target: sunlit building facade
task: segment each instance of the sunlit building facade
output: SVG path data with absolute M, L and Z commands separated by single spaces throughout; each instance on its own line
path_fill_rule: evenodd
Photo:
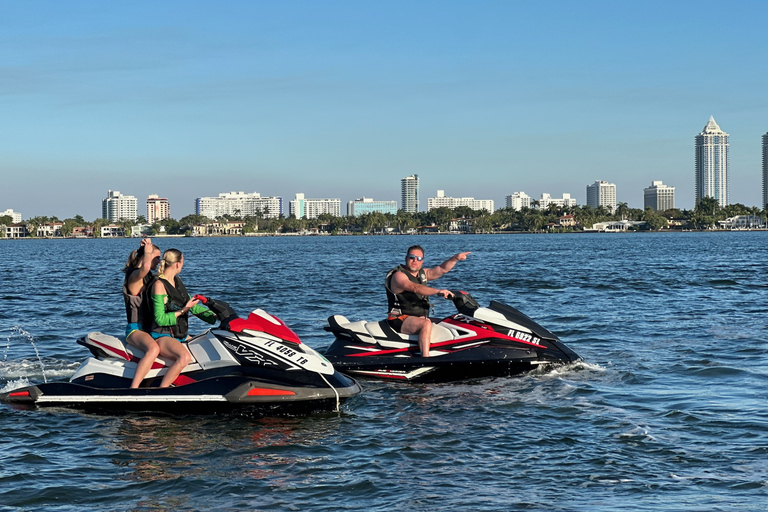
M 123 195 L 118 191 L 109 190 L 107 198 L 102 200 L 102 218 L 107 219 L 111 222 L 118 222 L 122 220 L 136 221 L 137 217 L 137 197 Z
M 522 208 L 530 208 L 531 204 L 531 197 L 526 194 L 527 193 L 521 191 L 519 192 L 516 191 L 511 195 L 506 196 L 505 200 L 505 204 L 506 208 L 511 208 L 519 212 Z
M 167 198 L 161 198 L 155 194 L 150 194 L 147 199 L 147 214 L 146 219 L 149 224 L 153 224 L 162 220 L 170 218 L 170 205 Z
M 437 190 L 437 197 L 427 198 L 427 211 L 442 207 L 453 208 L 464 206 L 466 206 L 474 210 L 486 210 L 490 213 L 494 212 L 494 200 L 477 200 L 471 197 L 456 198 L 445 196 L 444 190 Z
M 408 213 L 417 213 L 420 207 L 419 200 L 419 176 L 416 174 L 406 177 L 401 180 L 401 206 L 404 211 Z
M 662 181 L 653 181 L 651 186 L 644 189 L 644 208 L 650 208 L 656 211 L 664 211 L 675 208 L 675 187 L 664 185 Z
M 329 214 L 336 217 L 341 216 L 341 199 L 307 199 L 303 193 L 297 193 L 294 200 L 289 202 L 289 216 L 293 216 L 298 219 L 299 218 L 313 219 L 318 217 L 323 214 Z
M 247 216 L 269 218 L 278 218 L 282 213 L 282 197 L 263 197 L 258 193 L 231 192 L 227 193 L 221 193 L 216 197 L 200 197 L 195 200 L 195 213 L 213 220 L 226 215 L 243 218 Z
M 587 207 L 596 208 L 603 206 L 611 212 L 615 212 L 617 203 L 616 198 L 616 184 L 598 180 L 592 184 L 587 186 Z
M 761 205 L 764 209 L 768 204 L 768 132 L 762 136 L 762 205 Z
M 349 201 L 347 205 L 347 215 L 353 217 L 369 213 L 379 212 L 385 214 L 397 214 L 397 202 L 393 200 L 391 201 L 376 201 L 371 198 L 364 197 L 353 201 Z
M 726 132 L 722 131 L 712 115 L 703 130 L 695 138 L 695 201 L 697 205 L 704 197 L 711 197 L 715 199 L 722 208 L 729 204 L 728 169 L 729 136 Z

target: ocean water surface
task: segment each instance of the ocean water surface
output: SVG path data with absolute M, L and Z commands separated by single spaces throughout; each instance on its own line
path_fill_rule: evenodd
M 426 266 L 434 266 L 460 250 L 473 253 L 439 281 L 441 288 L 468 290 L 483 306 L 493 299 L 515 306 L 551 330 L 583 358 L 583 362 L 517 377 L 424 385 L 363 381 L 364 392 L 346 403 L 340 412 L 305 416 L 93 414 L 63 409 L 16 409 L 0 404 L 0 512 L 41 510 L 188 511 L 198 510 L 541 511 L 765 511 L 768 507 L 768 275 L 765 232 L 696 233 L 327 237 L 157 238 L 162 249 L 177 248 L 185 253 L 184 279 L 190 291 L 226 300 L 242 314 L 259 307 L 283 319 L 308 345 L 320 350 L 332 342 L 323 328 L 329 315 L 343 314 L 351 320 L 379 318 L 385 315 L 384 274 L 403 260 L 407 246 L 418 242 L 426 248 Z M 66 380 L 88 354 L 74 339 L 95 330 L 119 335 L 124 327 L 120 268 L 138 240 L 0 240 L 0 389 L 6 390 L 45 380 Z M 452 303 L 438 300 L 435 316 L 452 314 Z M 192 328 L 202 330 L 206 325 L 193 319 Z

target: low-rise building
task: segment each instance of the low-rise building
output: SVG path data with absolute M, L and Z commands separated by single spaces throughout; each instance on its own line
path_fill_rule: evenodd
M 307 199 L 303 193 L 297 193 L 294 200 L 290 201 L 289 206 L 289 216 L 293 216 L 298 219 L 301 218 L 311 219 L 316 218 L 323 214 L 329 214 L 335 217 L 341 217 L 341 199 Z
M 548 193 L 542 193 L 539 203 L 538 209 L 545 210 L 552 204 L 562 208 L 565 207 L 575 207 L 577 204 L 576 200 L 572 198 L 569 193 L 564 193 L 561 198 L 554 198 Z
M 26 224 L 22 223 L 16 223 L 6 226 L 5 232 L 7 238 L 26 238 L 28 235 Z
M 46 223 L 38 226 L 36 233 L 36 237 L 61 237 L 62 235 L 61 229 L 63 226 L 63 222 L 56 222 L 52 223 Z
M 437 190 L 437 194 L 436 197 L 430 198 L 427 199 L 427 211 L 438 208 L 445 207 L 453 209 L 458 207 L 465 206 L 477 211 L 482 210 L 486 210 L 490 213 L 494 212 L 494 200 L 477 200 L 471 197 L 454 198 L 445 196 L 444 190 Z
M 100 232 L 102 238 L 125 237 L 123 228 L 121 226 L 110 224 L 111 225 L 102 226 Z
M 722 229 L 738 230 L 761 229 L 766 229 L 766 218 L 755 215 L 740 215 L 728 218 L 722 221 L 718 221 L 718 223 Z
M 375 201 L 371 198 L 364 197 L 353 201 L 349 201 L 347 205 L 347 215 L 353 217 L 369 213 L 377 212 L 385 214 L 397 214 L 397 201 Z

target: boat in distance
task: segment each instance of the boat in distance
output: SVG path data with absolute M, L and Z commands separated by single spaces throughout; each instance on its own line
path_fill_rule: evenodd
M 325 350 L 324 355 L 338 370 L 355 376 L 400 381 L 423 382 L 448 382 L 474 378 L 517 375 L 542 366 L 561 365 L 577 361 L 581 358 L 563 343 L 557 336 L 515 308 L 493 300 L 488 307 L 481 307 L 467 292 L 455 291 L 452 298 L 458 312 L 441 320 L 433 319 L 430 357 L 421 357 L 417 336 L 398 333 L 386 321 L 350 321 L 340 314 L 329 317 L 325 329 L 335 335 L 335 341 Z
M 170 388 L 157 388 L 171 362 L 159 357 L 139 388 L 130 388 L 137 364 L 144 352 L 123 342 L 121 338 L 96 332 L 79 339 L 78 343 L 88 348 L 92 354 L 67 382 L 40 383 L 0 393 L 0 402 L 25 407 L 55 406 L 118 411 L 159 411 L 180 414 L 196 414 L 246 408 L 258 412 L 311 412 L 321 410 L 337 410 L 343 401 L 361 392 L 361 386 L 353 379 L 340 373 L 320 354 L 307 345 L 281 320 L 259 309 L 252 311 L 247 318 L 240 318 L 226 302 L 195 296 L 215 313 L 220 323 L 217 327 L 209 329 L 185 342 L 193 358 Z

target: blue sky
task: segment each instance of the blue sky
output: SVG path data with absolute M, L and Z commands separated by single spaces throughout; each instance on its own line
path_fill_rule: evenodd
M 439 188 L 450 196 L 493 200 L 503 208 L 505 196 L 521 190 L 538 199 L 543 191 L 559 198 L 565 191 L 584 204 L 586 186 L 598 179 L 616 183 L 618 200 L 642 208 L 642 189 L 656 179 L 676 187 L 678 208 L 694 207 L 694 139 L 712 115 L 730 137 L 730 201 L 759 206 L 761 199 L 761 137 L 768 128 L 768 6 L 764 0 L 619 2 L 590 0 L 533 2 L 509 0 L 472 2 L 439 1 L 264 1 L 0 2 L 0 212 L 10 207 L 27 218 L 40 215 L 100 217 L 101 201 L 110 189 L 138 197 L 141 210 L 148 193 L 170 198 L 174 219 L 194 212 L 194 198 L 233 190 L 283 196 L 285 204 L 299 191 L 309 198 L 336 197 L 345 202 L 362 196 L 399 201 L 399 179 L 416 172 L 421 178 L 422 209 Z

